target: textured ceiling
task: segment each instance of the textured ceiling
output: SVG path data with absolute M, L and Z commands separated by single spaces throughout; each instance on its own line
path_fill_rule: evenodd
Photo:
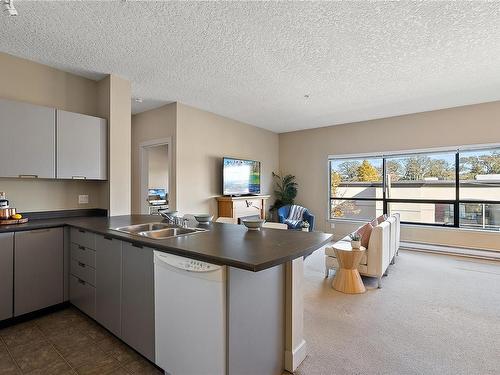
M 424 2 L 385 3 L 377 2 L 145 2 L 126 1 L 104 2 L 81 1 L 73 2 L 15 1 L 19 17 L 0 16 L 0 51 L 23 57 L 94 79 L 113 72 L 132 81 L 133 96 L 144 98 L 144 103 L 133 103 L 135 113 L 167 102 L 178 101 L 274 131 L 281 132 L 431 110 L 500 99 L 500 4 L 493 2 L 428 3 Z

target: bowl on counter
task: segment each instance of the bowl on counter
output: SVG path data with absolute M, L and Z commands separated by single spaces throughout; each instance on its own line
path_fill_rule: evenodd
M 266 220 L 262 219 L 243 219 L 242 222 L 248 229 L 249 230 L 260 230 L 261 226 L 262 227 Z
M 207 214 L 196 214 L 194 215 L 193 215 L 197 221 L 201 224 L 207 224 L 211 222 L 213 218 L 213 215 Z

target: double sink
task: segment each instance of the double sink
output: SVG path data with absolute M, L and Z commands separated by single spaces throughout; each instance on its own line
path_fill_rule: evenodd
M 197 233 L 206 232 L 206 229 L 181 227 L 176 225 L 166 223 L 158 222 L 149 223 L 126 226 L 114 228 L 114 230 L 128 234 L 160 240 L 165 239 L 186 235 Z

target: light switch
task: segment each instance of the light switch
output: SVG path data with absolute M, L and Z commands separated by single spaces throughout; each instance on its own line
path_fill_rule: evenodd
M 88 204 L 89 202 L 89 196 L 87 195 L 79 195 L 78 198 L 78 203 L 81 204 Z

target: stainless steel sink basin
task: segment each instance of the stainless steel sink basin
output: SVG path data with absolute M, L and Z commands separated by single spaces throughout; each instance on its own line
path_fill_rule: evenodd
M 114 228 L 114 230 L 122 232 L 129 234 L 138 234 L 141 232 L 158 230 L 168 228 L 170 228 L 172 225 L 166 223 L 156 222 L 152 222 L 154 223 L 149 223 L 133 225 Z
M 207 231 L 205 229 L 191 228 L 186 228 L 177 227 L 173 228 L 169 228 L 157 230 L 147 231 L 137 233 L 141 236 L 147 237 L 153 239 L 163 239 L 175 237 L 190 234 L 203 232 Z
M 126 226 L 114 228 L 114 230 L 133 235 L 154 239 L 158 239 L 158 240 L 176 237 L 195 233 L 199 233 L 207 231 L 206 229 L 196 228 L 190 228 L 180 227 L 172 224 L 156 222 L 154 223 L 149 223 Z

